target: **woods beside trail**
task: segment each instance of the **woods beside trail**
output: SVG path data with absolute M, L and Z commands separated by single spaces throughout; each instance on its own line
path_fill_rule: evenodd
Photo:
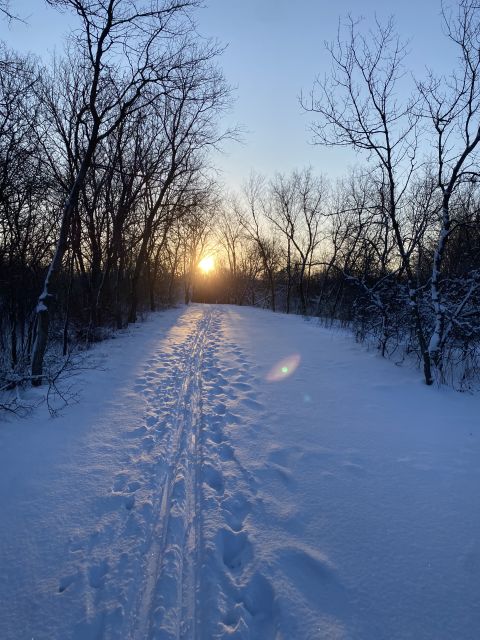
M 0 0 L 0 569 L 0 639 L 125 640 L 474 640 L 480 628 L 480 430 L 480 4 L 477 0 L 371 1 L 365 18 L 348 14 L 356 0 L 337 0 L 338 23 L 328 2 L 260 0 Z
M 226 140 L 241 139 L 240 128 L 221 126 L 236 97 L 221 71 L 222 46 L 201 36 L 194 21 L 201 4 L 198 0 L 45 0 L 49 6 L 71 14 L 74 25 L 61 52 L 45 60 L 0 45 L 0 384 L 3 408 L 15 410 L 19 388 L 51 382 L 72 353 L 137 320 L 142 312 L 193 300 L 251 305 L 320 318 L 324 323 L 351 328 L 357 340 L 375 346 L 383 356 L 419 364 L 426 384 L 446 383 L 465 390 L 478 384 L 480 361 L 480 192 L 478 187 L 480 128 L 480 10 L 474 0 L 462 0 L 443 7 L 438 31 L 453 52 L 450 68 L 411 79 L 408 48 L 392 20 L 369 27 L 353 18 L 341 19 L 336 40 L 327 47 L 331 72 L 301 96 L 299 108 L 311 117 L 311 139 L 315 145 L 349 147 L 357 152 L 357 165 L 333 181 L 319 165 L 262 176 L 256 171 L 234 193 L 222 184 L 212 158 Z M 198 273 L 199 259 L 214 253 L 218 267 L 207 277 Z M 11 3 L 0 1 L 2 24 L 22 19 Z
M 216 65 L 219 48 L 197 37 L 190 16 L 198 1 L 157 0 L 153 2 L 50 0 L 49 4 L 77 14 L 77 27 L 66 41 L 64 53 L 45 66 L 41 62 L 2 48 L 2 127 L 0 131 L 2 171 L 1 204 L 3 338 L 6 363 L 15 369 L 30 360 L 32 384 L 41 384 L 48 341 L 61 343 L 64 356 L 72 343 L 97 341 L 105 325 L 121 327 L 136 320 L 139 306 L 154 309 L 159 288 L 165 301 L 173 301 L 173 279 L 181 261 L 190 261 L 189 242 L 200 243 L 207 213 L 215 202 L 211 180 L 206 176 L 208 148 L 216 145 L 226 133 L 217 131 L 216 120 L 229 101 L 229 89 Z

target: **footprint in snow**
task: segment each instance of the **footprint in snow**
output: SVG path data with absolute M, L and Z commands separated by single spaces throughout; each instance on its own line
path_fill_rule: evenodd
M 226 637 L 239 640 L 249 638 L 257 640 L 276 640 L 277 636 L 275 621 L 275 593 L 271 583 L 257 570 L 249 581 L 247 585 L 240 589 L 238 595 L 239 601 L 225 615 L 222 623 L 226 633 Z
M 245 531 L 235 532 L 227 528 L 219 530 L 219 544 L 221 551 L 224 565 L 232 571 L 238 572 L 250 561 L 253 556 L 252 546 L 248 539 L 248 535 Z
M 226 414 L 227 410 L 225 403 L 221 402 L 218 402 L 215 406 L 215 408 L 214 409 L 216 414 L 219 415 L 223 416 Z
M 247 610 L 253 617 L 262 616 L 271 620 L 273 611 L 275 596 L 274 590 L 270 582 L 262 574 L 257 571 L 254 574 L 248 584 L 243 591 L 243 601 Z
M 155 426 L 158 422 L 158 417 L 154 415 L 148 415 L 146 419 L 146 423 L 148 427 L 151 427 Z
M 75 573 L 62 577 L 59 582 L 58 593 L 62 593 L 66 591 L 70 585 L 74 583 L 78 576 L 78 573 Z
M 244 392 L 252 391 L 252 385 L 248 383 L 239 381 L 238 382 L 234 382 L 230 385 L 235 389 Z
M 248 408 L 257 411 L 259 411 L 264 409 L 264 405 L 256 400 L 255 400 L 248 398 L 244 398 L 240 400 L 241 404 L 242 404 Z
M 342 584 L 339 578 L 337 570 L 328 557 L 319 550 L 302 545 L 295 547 L 287 547 L 279 549 L 277 553 L 278 564 L 296 589 L 302 594 L 304 598 L 314 604 L 318 611 L 331 615 L 344 614 L 350 603 L 348 591 Z
M 226 613 L 222 623 L 228 635 L 228 639 L 243 638 L 248 638 L 248 628 L 244 619 L 245 612 L 242 603 L 237 603 L 234 608 Z
M 209 383 L 209 388 L 217 393 L 223 393 L 224 389 L 226 385 L 225 381 L 215 380 L 213 380 L 213 381 Z
M 147 435 L 149 436 L 144 437 L 142 441 L 142 448 L 146 451 L 151 451 L 155 444 L 155 438 L 151 435 Z
M 212 431 L 209 435 L 209 439 L 215 444 L 219 445 L 223 444 L 226 440 L 226 436 L 220 431 L 216 431 Z
M 130 475 L 126 472 L 121 472 L 116 475 L 112 488 L 112 493 L 120 493 L 126 491 L 131 492 L 135 492 L 141 487 L 141 483 L 137 480 L 133 480 L 128 482 Z
M 235 455 L 233 447 L 225 442 L 221 442 L 217 448 L 217 451 L 221 461 L 226 462 L 235 459 Z
M 98 589 L 104 586 L 105 578 L 109 568 L 109 566 L 106 560 L 104 560 L 97 564 L 90 567 L 88 574 L 89 585 L 93 588 Z
M 135 495 L 133 494 L 131 495 L 126 496 L 124 503 L 126 509 L 130 511 L 131 510 L 132 510 L 135 504 Z
M 224 490 L 224 480 L 222 475 L 220 471 L 210 464 L 204 464 L 202 470 L 204 475 L 205 483 L 209 486 L 215 491 L 219 494 L 223 494 Z
M 300 447 L 295 445 L 290 447 L 278 447 L 271 449 L 268 457 L 269 461 L 273 463 L 281 466 L 286 467 L 290 466 L 291 462 L 294 461 L 300 457 L 302 452 Z
M 242 420 L 241 417 L 229 411 L 228 411 L 225 416 L 225 417 L 227 421 L 230 425 L 237 425 L 241 424 Z
M 260 470 L 260 474 L 268 476 L 271 479 L 277 479 L 281 481 L 283 485 L 288 488 L 292 488 L 295 484 L 294 476 L 291 471 L 282 465 L 271 462 L 269 462 L 265 469 Z
M 123 491 L 125 489 L 128 479 L 129 475 L 125 472 L 121 472 L 116 475 L 114 481 L 112 488 L 112 491 L 115 493 Z
M 245 520 L 247 516 L 251 511 L 251 503 L 245 495 L 241 493 L 236 493 L 225 498 L 222 502 L 222 508 L 225 513 L 225 518 L 230 527 L 233 531 L 238 532 L 242 529 Z

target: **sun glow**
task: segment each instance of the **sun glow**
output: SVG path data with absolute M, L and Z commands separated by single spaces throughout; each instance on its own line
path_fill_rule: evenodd
M 212 256 L 206 256 L 199 262 L 198 266 L 201 271 L 205 274 L 209 273 L 214 269 L 215 265 L 215 264 L 214 260 Z

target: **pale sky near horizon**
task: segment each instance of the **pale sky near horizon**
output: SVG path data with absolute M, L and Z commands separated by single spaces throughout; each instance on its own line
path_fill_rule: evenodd
M 334 178 L 344 174 L 348 166 L 355 162 L 355 155 L 346 151 L 311 146 L 308 126 L 312 117 L 301 109 L 298 98 L 301 91 L 309 92 L 317 75 L 323 76 L 330 66 L 324 43 L 335 38 L 339 19 L 350 13 L 355 17 L 363 16 L 367 25 L 377 16 L 381 20 L 395 15 L 398 30 L 402 37 L 409 40 L 411 70 L 419 77 L 427 65 L 439 70 L 452 68 L 454 63 L 441 28 L 440 13 L 440 0 L 406 0 L 402 3 L 392 0 L 337 0 L 333 3 L 323 0 L 205 0 L 206 7 L 199 11 L 197 17 L 199 32 L 203 35 L 216 38 L 227 47 L 220 62 L 228 82 L 235 87 L 235 101 L 232 111 L 225 119 L 225 124 L 240 124 L 245 131 L 243 144 L 228 142 L 223 154 L 216 156 L 215 162 L 221 171 L 221 177 L 229 188 L 238 188 L 252 169 L 270 176 L 277 171 L 286 171 L 310 165 L 318 172 Z M 41 0 L 13 0 L 10 6 L 27 19 L 27 25 L 0 23 L 0 37 L 10 46 L 46 57 L 55 49 L 61 50 L 63 36 L 76 21 L 70 14 L 61 14 L 50 8 Z

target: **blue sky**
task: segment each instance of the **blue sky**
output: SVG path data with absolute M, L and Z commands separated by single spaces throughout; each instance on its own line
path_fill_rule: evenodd
M 226 124 L 240 123 L 246 131 L 243 144 L 229 143 L 224 152 L 216 158 L 224 183 L 233 188 L 240 185 L 252 169 L 271 175 L 275 172 L 311 165 L 319 172 L 335 177 L 340 175 L 356 160 L 350 152 L 311 146 L 308 128 L 310 117 L 299 107 L 298 98 L 301 91 L 309 91 L 316 75 L 322 75 L 329 69 L 329 60 L 323 43 L 335 37 L 339 18 L 350 12 L 354 17 L 363 16 L 367 24 L 377 15 L 381 20 L 395 14 L 399 33 L 411 41 L 411 68 L 415 74 L 421 75 L 426 64 L 440 70 L 452 68 L 454 60 L 448 58 L 449 49 L 442 34 L 440 19 L 440 0 L 406 0 L 402 3 L 391 0 L 335 0 L 205 0 L 206 7 L 198 12 L 197 18 L 199 31 L 206 36 L 215 37 L 228 46 L 221 63 L 229 83 L 236 87 L 236 100 L 232 112 L 225 120 Z M 74 22 L 70 15 L 62 15 L 46 6 L 42 0 L 15 0 L 12 4 L 20 14 L 27 17 L 27 25 L 0 23 L 1 37 L 12 46 L 47 56 L 49 51 L 62 48 L 62 36 Z

